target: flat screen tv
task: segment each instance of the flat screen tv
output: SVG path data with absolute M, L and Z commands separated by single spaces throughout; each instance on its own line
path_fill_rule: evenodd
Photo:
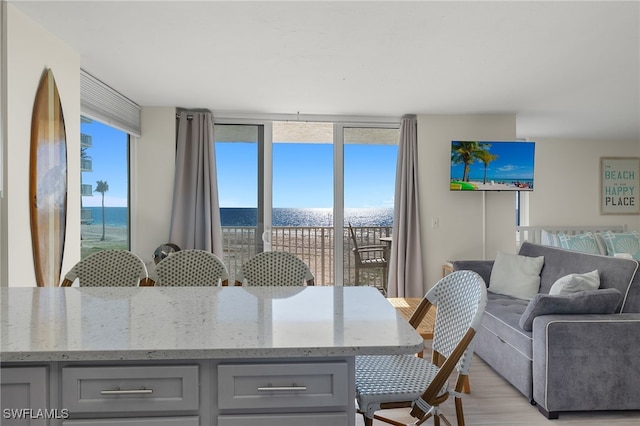
M 451 141 L 450 191 L 532 191 L 534 187 L 534 170 L 535 142 L 507 141 Z

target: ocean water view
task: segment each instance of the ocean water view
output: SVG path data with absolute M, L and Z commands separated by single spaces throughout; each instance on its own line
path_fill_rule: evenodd
M 326 208 L 274 208 L 272 216 L 273 226 L 333 226 L 333 216 L 332 209 Z M 345 225 L 348 221 L 354 226 L 380 226 L 385 227 L 393 225 L 393 208 L 347 208 L 345 212 Z M 241 226 L 257 226 L 257 208 L 220 208 L 222 226 L 236 227 Z M 128 207 L 105 207 L 105 225 L 116 227 L 127 227 L 128 221 Z M 102 207 L 84 207 L 92 211 L 93 225 L 102 224 Z
M 361 245 L 378 244 L 380 236 L 390 236 L 390 230 L 393 225 L 393 208 L 353 208 L 345 210 L 345 229 L 341 237 L 335 234 L 332 209 L 316 208 L 274 208 L 272 218 L 273 225 L 271 243 L 271 249 L 294 252 L 308 264 L 315 276 L 317 285 L 332 285 L 334 267 L 344 265 L 344 285 L 351 285 L 355 278 L 354 256 L 351 251 L 352 244 L 346 224 L 350 223 L 357 228 L 356 235 Z M 224 260 L 231 277 L 235 275 L 245 261 L 255 255 L 260 248 L 261 240 L 256 231 L 257 219 L 257 208 L 221 208 L 220 212 L 224 235 Z M 102 229 L 102 207 L 85 207 L 84 210 L 90 210 L 92 221 L 81 226 L 81 256 L 84 258 L 98 251 L 108 249 L 129 249 L 128 207 L 104 207 L 105 225 Z M 382 286 L 383 278 L 381 270 L 373 269 L 362 273 L 359 278 Z M 340 262 L 333 258 L 334 244 L 344 244 L 344 259 Z M 150 259 L 151 253 L 142 253 Z M 164 242 L 159 240 L 155 244 L 160 244 Z
M 128 207 L 104 207 L 105 224 L 106 226 L 123 227 L 127 227 L 128 223 Z M 91 211 L 92 224 L 102 224 L 102 207 L 84 207 L 81 209 Z
M 274 208 L 272 215 L 272 226 L 323 226 L 328 227 L 334 225 L 332 208 Z M 350 209 L 345 209 L 345 225 L 348 221 L 354 226 L 393 226 L 393 208 L 352 208 Z M 257 209 L 253 208 L 220 208 L 222 226 L 256 226 L 257 222 Z

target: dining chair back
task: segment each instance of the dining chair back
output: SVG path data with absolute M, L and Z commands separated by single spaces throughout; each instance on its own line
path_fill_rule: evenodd
M 93 286 L 137 286 L 146 281 L 147 277 L 147 270 L 142 259 L 130 251 L 124 250 L 102 250 L 88 256 L 80 261 L 66 274 L 60 287 L 70 287 L 77 278 L 80 287 Z
M 227 285 L 228 281 L 228 271 L 222 260 L 214 254 L 208 251 L 195 249 L 189 249 L 187 250 L 181 250 L 170 254 L 159 262 L 156 267 L 156 271 L 157 279 L 155 283 L 156 286 L 210 286 Z
M 277 251 L 270 251 L 266 252 L 262 252 L 251 258 L 242 265 L 235 278 L 235 285 L 238 286 L 245 284 L 251 286 L 291 286 L 314 285 L 314 277 L 306 263 L 295 255 L 289 252 Z
M 356 286 L 360 285 L 360 273 L 362 269 L 369 269 L 373 268 L 380 269 L 382 274 L 382 287 L 377 286 L 382 293 L 386 295 L 387 291 L 388 257 L 388 244 L 377 244 L 359 245 L 357 236 L 355 230 L 349 222 L 348 224 L 349 232 L 353 246 L 352 251 L 354 255 L 355 274 L 354 283 Z
M 389 408 L 412 407 L 411 415 L 418 420 L 417 425 L 434 416 L 434 425 L 439 425 L 441 420 L 449 424 L 438 408 L 452 393 L 455 398 L 456 414 L 458 425 L 464 426 L 464 418 L 461 400 L 461 392 L 467 377 L 473 353 L 473 339 L 480 325 L 487 301 L 486 284 L 479 275 L 471 271 L 457 271 L 442 278 L 425 296 L 409 322 L 413 325 L 420 322 L 432 306 L 436 306 L 436 316 L 432 346 L 432 356 L 431 361 L 412 355 L 356 356 L 356 400 L 359 412 L 364 416 L 365 426 L 372 426 L 374 418 L 392 424 L 393 420 L 374 414 L 377 411 Z M 455 369 L 458 374 L 455 389 L 450 389 L 448 379 Z

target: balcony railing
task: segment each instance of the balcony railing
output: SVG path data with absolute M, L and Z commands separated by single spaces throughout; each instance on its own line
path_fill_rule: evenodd
M 81 147 L 85 148 L 92 147 L 92 136 L 87 134 L 81 133 Z
M 335 263 L 334 255 L 335 233 L 333 227 L 316 226 L 318 227 L 273 227 L 271 238 L 272 250 L 283 251 L 294 253 L 308 264 L 315 277 L 316 285 L 334 285 L 334 276 L 333 272 Z M 224 261 L 228 268 L 232 280 L 243 263 L 262 249 L 262 240 L 255 227 L 222 227 L 223 235 Z M 344 285 L 350 285 L 354 283 L 355 273 L 354 256 L 352 252 L 352 244 L 347 227 L 339 241 L 344 246 Z M 364 227 L 354 227 L 358 243 L 362 245 L 378 244 L 380 237 L 391 235 L 391 227 L 384 227 L 366 226 Z M 382 285 L 382 270 L 372 270 L 361 273 L 360 281 L 361 285 L 373 285 L 378 287 Z
M 81 212 L 81 223 L 84 224 L 91 224 L 93 223 L 92 210 L 88 209 L 82 209 Z
M 81 159 L 81 171 L 84 172 L 91 172 L 92 170 L 92 160 L 90 159 Z
M 90 184 L 81 184 L 81 196 L 93 196 L 93 192 L 92 185 Z

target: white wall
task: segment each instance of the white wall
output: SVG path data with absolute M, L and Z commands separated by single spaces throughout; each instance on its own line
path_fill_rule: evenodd
M 141 130 L 142 136 L 132 144 L 132 156 L 134 175 L 132 179 L 131 197 L 132 207 L 132 250 L 148 263 L 152 260 L 155 248 L 161 244 L 168 242 L 172 203 L 175 166 L 176 108 L 148 107 L 143 107 L 141 113 Z
M 80 258 L 80 58 L 78 54 L 24 15 L 10 4 L 7 4 L 7 59 L 6 68 L 7 88 L 6 92 L 8 108 L 6 126 L 7 137 L 6 156 L 3 163 L 6 173 L 4 188 L 2 226 L 1 244 L 2 262 L 2 286 L 36 286 L 35 282 L 29 216 L 29 162 L 31 119 L 35 94 L 42 75 L 46 68 L 51 68 L 60 93 L 67 137 L 68 176 L 67 227 L 63 268 L 63 273 L 74 265 Z
M 450 174 L 450 145 L 452 140 L 513 140 L 516 133 L 516 115 L 419 115 L 418 119 L 419 195 L 420 214 L 422 231 L 423 266 L 425 273 L 424 291 L 433 286 L 441 276 L 441 267 L 444 262 L 453 259 L 482 259 L 485 250 L 487 258 L 493 258 L 497 250 L 513 251 L 513 236 L 511 232 L 515 223 L 515 195 L 509 192 L 491 193 L 451 192 L 449 188 Z M 437 218 L 440 224 L 436 230 L 432 226 L 432 220 Z M 487 232 L 485 241 L 482 234 L 485 224 Z
M 630 229 L 640 230 L 640 215 L 600 215 L 600 157 L 640 157 L 640 141 L 573 140 L 542 139 L 536 141 L 536 188 L 530 195 L 530 225 L 592 225 L 627 224 Z

